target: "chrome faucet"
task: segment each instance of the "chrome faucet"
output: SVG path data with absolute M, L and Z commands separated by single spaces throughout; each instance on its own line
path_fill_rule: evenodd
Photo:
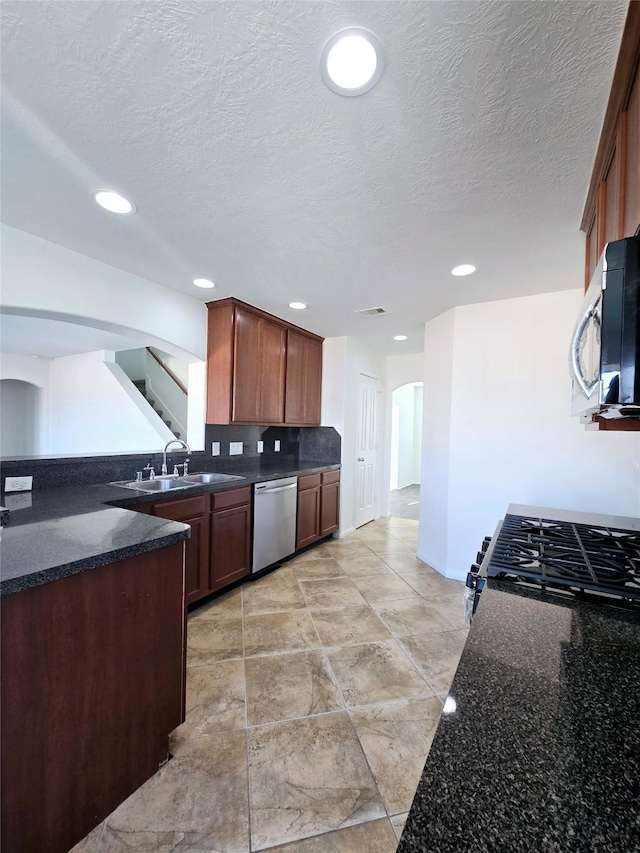
M 186 450 L 188 454 L 192 453 L 188 444 L 182 440 L 177 438 L 170 441 L 165 445 L 163 452 L 163 460 L 162 467 L 161 471 L 163 476 L 167 475 L 168 471 L 167 464 L 167 450 L 172 444 L 177 443 L 181 445 Z

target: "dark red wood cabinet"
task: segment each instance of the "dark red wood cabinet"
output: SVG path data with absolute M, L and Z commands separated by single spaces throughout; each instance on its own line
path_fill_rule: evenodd
M 144 512 L 148 506 L 152 514 L 160 517 L 191 524 L 191 537 L 186 544 L 185 572 L 186 578 L 186 602 L 191 604 L 224 587 L 250 574 L 251 542 L 251 486 L 242 487 L 169 501 L 139 505 L 136 509 Z
M 207 380 L 207 407 L 206 422 L 210 424 L 320 425 L 320 412 L 323 338 L 234 298 L 227 298 L 208 303 Z
M 12 853 L 65 853 L 155 772 L 168 756 L 168 735 L 184 720 L 186 643 L 183 574 L 184 543 L 178 543 L 1 598 L 1 642 L 2 664 L 2 849 Z
M 297 529 L 296 538 L 296 551 L 336 531 L 339 527 L 340 481 L 340 471 L 331 471 L 299 476 L 298 483 Z
M 213 508 L 210 517 L 210 536 L 209 591 L 213 592 L 249 575 L 251 556 L 251 486 L 212 494 Z

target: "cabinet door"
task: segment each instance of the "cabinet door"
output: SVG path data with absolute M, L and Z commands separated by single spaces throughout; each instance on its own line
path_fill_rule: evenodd
M 191 538 L 186 542 L 185 563 L 186 604 L 191 604 L 209 593 L 209 576 L 209 514 L 184 521 L 191 526 Z
M 209 514 L 205 509 L 206 504 L 204 495 L 191 498 L 186 498 L 152 505 L 153 514 L 159 517 L 183 522 L 191 526 L 191 536 L 185 543 L 185 579 L 187 604 L 190 604 L 208 594 L 209 572 L 209 549 L 208 545 L 209 529 Z
M 332 533 L 338 529 L 339 523 L 339 503 L 340 485 L 338 481 L 321 486 L 321 513 L 320 536 L 323 537 Z
M 320 536 L 320 509 L 321 489 L 320 485 L 306 490 L 298 492 L 297 517 L 296 550 L 306 546 L 317 540 Z
M 209 587 L 210 591 L 218 590 L 250 574 L 250 550 L 251 516 L 250 504 L 212 512 L 210 516 L 211 521 L 210 534 L 210 566 Z
M 287 334 L 287 363 L 285 409 L 285 422 L 289 424 L 318 425 L 320 421 L 322 365 L 322 343 L 299 333 L 289 330 Z
M 260 389 L 259 384 L 261 380 L 260 359 L 260 318 L 250 312 L 237 307 L 236 314 L 234 349 L 233 391 L 232 421 L 237 422 L 259 423 L 260 411 Z
M 260 317 L 259 336 L 259 394 L 258 421 L 262 424 L 284 424 L 285 367 L 286 351 L 286 328 Z

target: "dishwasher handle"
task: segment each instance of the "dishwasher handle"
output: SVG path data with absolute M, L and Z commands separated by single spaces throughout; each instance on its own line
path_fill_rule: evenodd
M 258 486 L 256 486 L 256 496 L 262 495 L 271 494 L 297 488 L 297 484 L 295 483 L 289 485 L 273 488 L 269 488 Z

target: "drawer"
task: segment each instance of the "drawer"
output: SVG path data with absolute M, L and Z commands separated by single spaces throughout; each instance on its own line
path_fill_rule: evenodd
M 327 472 L 322 473 L 322 485 L 324 485 L 339 482 L 340 480 L 340 470 L 333 471 Z
M 159 503 L 153 506 L 153 514 L 162 518 L 179 521 L 204 515 L 207 511 L 206 506 L 206 495 Z
M 300 476 L 298 478 L 298 491 L 302 491 L 319 486 L 321 481 L 321 476 L 318 472 L 317 474 L 312 474 Z
M 250 503 L 251 497 L 251 486 L 237 488 L 218 492 L 214 492 L 211 497 L 211 506 L 212 510 L 217 510 L 224 509 L 244 504 Z

